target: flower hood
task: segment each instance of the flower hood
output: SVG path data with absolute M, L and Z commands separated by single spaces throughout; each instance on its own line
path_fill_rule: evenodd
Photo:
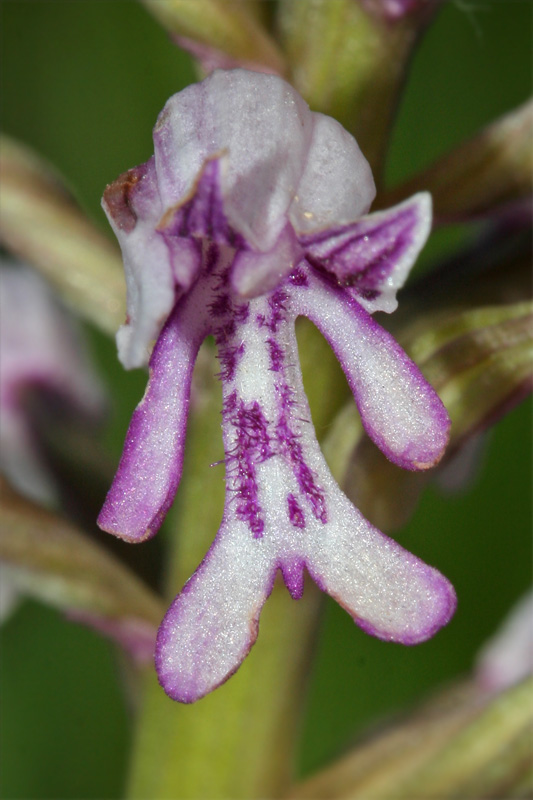
M 154 128 L 154 155 L 148 162 L 121 175 L 105 192 L 103 205 L 123 250 L 128 292 L 128 321 L 118 335 L 119 355 L 126 368 L 146 364 L 152 345 L 180 293 L 188 289 L 200 270 L 201 258 L 198 242 L 208 233 L 215 241 L 240 246 L 244 256 L 233 265 L 232 280 L 236 292 L 251 297 L 274 287 L 302 256 L 299 239 L 352 223 L 367 212 L 376 192 L 372 173 L 355 140 L 334 119 L 310 111 L 306 103 L 290 85 L 276 76 L 240 70 L 217 70 L 201 83 L 192 85 L 168 100 Z M 206 219 L 206 208 L 210 207 L 210 219 Z

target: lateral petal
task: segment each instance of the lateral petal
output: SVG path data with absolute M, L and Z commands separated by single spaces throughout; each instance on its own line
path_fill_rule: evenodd
M 354 138 L 334 119 L 319 113 L 313 113 L 313 132 L 305 168 L 290 208 L 289 217 L 297 234 L 301 236 L 348 224 L 367 212 L 376 193 L 375 184 L 370 167 Z
M 299 312 L 311 320 L 329 342 L 343 368 L 368 434 L 389 459 L 403 468 L 415 470 L 427 469 L 439 461 L 447 444 L 450 424 L 448 415 L 436 392 L 425 379 L 418 368 L 389 333 L 376 323 L 362 307 L 342 289 L 329 284 L 318 275 L 311 275 L 308 291 L 293 294 Z
M 133 414 L 120 463 L 112 485 L 98 519 L 98 525 L 104 530 L 130 542 L 141 542 L 155 535 L 173 499 L 181 476 L 192 372 L 199 347 L 208 330 L 204 320 L 203 307 L 195 295 L 191 294 L 177 305 L 160 335 L 150 361 L 150 377 L 145 395 Z
M 403 285 L 431 230 L 431 196 L 425 191 L 392 208 L 366 216 L 347 226 L 325 233 L 312 235 L 302 239 L 302 245 L 308 259 L 316 267 L 332 274 L 344 288 L 348 290 L 369 313 L 377 311 L 393 312 L 397 307 L 396 293 Z

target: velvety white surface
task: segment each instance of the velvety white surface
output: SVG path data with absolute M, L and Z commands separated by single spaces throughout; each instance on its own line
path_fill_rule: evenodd
M 346 297 L 339 289 L 336 293 L 316 275 L 312 280 L 310 292 L 298 294 L 296 302 L 299 312 L 312 320 L 330 343 L 342 366 L 354 395 L 366 431 L 390 460 L 407 469 L 427 469 L 439 460 L 447 443 L 450 423 L 446 411 L 439 398 L 417 368 L 388 332 L 379 326 L 355 300 Z
M 350 503 L 331 475 L 318 445 L 302 384 L 294 332 L 295 311 L 291 307 L 293 294 L 311 292 L 305 288 L 287 290 L 278 308 L 280 316 L 275 332 L 257 320 L 272 318 L 272 306 L 266 297 L 252 300 L 247 321 L 239 327 L 239 339 L 246 343 L 232 379 L 224 383 L 224 395 L 249 408 L 255 403 L 266 423 L 269 456 L 254 462 L 258 513 L 264 521 L 264 531 L 256 537 L 247 523 L 239 518 L 237 510 L 242 468 L 233 470 L 227 455 L 226 476 L 227 491 L 223 522 L 212 547 L 197 571 L 168 610 L 159 632 L 156 663 L 161 684 L 173 698 L 190 703 L 212 690 L 237 669 L 256 639 L 260 611 L 270 591 L 277 569 L 282 570 L 290 592 L 297 598 L 303 589 L 303 568 L 307 568 L 319 586 L 333 596 L 365 630 L 383 639 L 411 644 L 425 640 L 449 620 L 455 608 L 455 594 L 447 579 L 375 529 Z M 302 449 L 298 460 L 292 461 L 276 426 L 286 411 L 281 400 L 286 386 L 292 389 L 288 427 Z M 303 467 L 309 468 L 315 489 L 323 495 L 326 520 L 315 515 L 310 495 L 304 491 L 297 475 Z M 224 446 L 226 455 L 238 450 L 240 432 L 223 413 Z M 297 500 L 304 519 L 302 528 L 292 524 L 288 510 L 288 495 Z M 271 345 L 275 340 L 283 351 L 282 368 L 272 370 Z
M 350 223 L 367 212 L 375 196 L 376 190 L 370 167 L 354 138 L 334 119 L 318 113 L 313 113 L 313 132 L 304 172 L 300 180 L 289 214 L 291 222 L 299 236 Z
M 183 299 L 161 333 L 150 362 L 150 377 L 144 397 L 135 409 L 126 438 L 125 446 L 117 472 L 98 519 L 98 525 L 104 530 L 128 541 L 139 542 L 151 537 L 156 533 L 172 501 L 181 476 L 192 373 L 199 347 L 208 330 L 205 315 L 206 296 L 201 286 Z

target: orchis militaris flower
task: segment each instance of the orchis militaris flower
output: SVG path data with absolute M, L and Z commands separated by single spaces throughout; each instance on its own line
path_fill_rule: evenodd
M 328 340 L 343 367 L 369 435 L 393 462 L 408 469 L 426 469 L 440 459 L 448 437 L 449 418 L 436 394 L 391 336 L 370 318 L 374 310 L 395 310 L 395 296 L 430 231 L 430 197 L 422 193 L 391 210 L 365 216 L 375 193 L 371 170 L 353 138 L 334 119 L 312 112 L 292 87 L 275 76 L 237 70 L 220 72 L 170 98 L 154 129 L 155 157 L 123 175 L 105 191 L 104 206 L 123 250 L 128 289 L 129 319 L 118 335 L 119 355 L 127 368 L 144 362 L 152 339 L 158 337 L 151 357 L 148 390 L 133 416 L 120 465 L 98 521 L 102 529 L 136 543 L 154 535 L 168 510 L 180 480 L 192 370 L 202 340 L 211 333 L 217 342 L 223 388 L 222 423 L 226 470 L 226 499 L 222 523 L 209 553 L 168 610 L 159 632 L 155 658 L 159 679 L 170 697 L 191 703 L 222 683 L 237 669 L 257 637 L 259 615 L 279 569 L 293 598 L 303 595 L 304 567 L 323 590 L 335 597 L 361 627 L 382 639 L 412 644 L 426 639 L 449 620 L 456 604 L 453 589 L 445 578 L 379 532 L 351 505 L 331 475 L 317 443 L 301 378 L 294 327 L 297 316 L 308 316 Z

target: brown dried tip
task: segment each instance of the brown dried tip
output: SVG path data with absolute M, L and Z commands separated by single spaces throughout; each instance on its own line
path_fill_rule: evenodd
M 112 183 L 106 186 L 103 196 L 103 202 L 118 228 L 128 233 L 132 231 L 135 227 L 137 222 L 137 215 L 134 209 L 131 197 L 132 192 L 143 176 L 143 170 L 144 164 L 139 167 L 135 167 L 123 173 Z

